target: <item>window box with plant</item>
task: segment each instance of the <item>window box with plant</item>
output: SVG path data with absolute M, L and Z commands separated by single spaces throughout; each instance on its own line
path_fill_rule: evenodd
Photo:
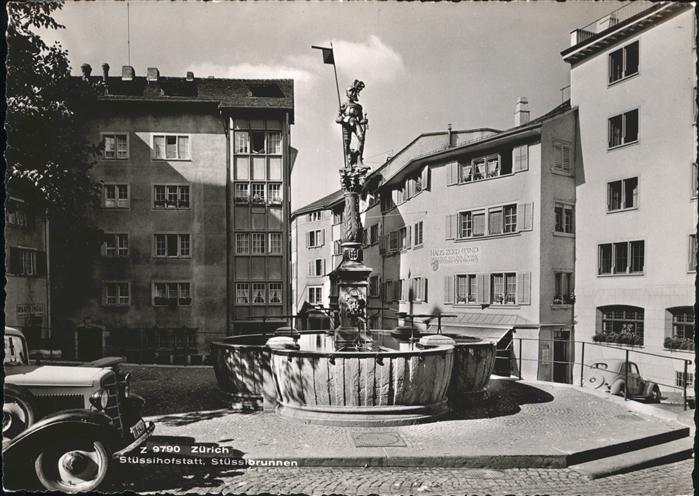
M 664 341 L 664 347 L 669 350 L 695 351 L 695 344 L 693 338 L 671 337 L 666 337 Z
M 593 335 L 593 341 L 595 342 L 616 344 L 634 346 L 643 346 L 643 336 L 629 332 L 620 332 L 606 331 Z

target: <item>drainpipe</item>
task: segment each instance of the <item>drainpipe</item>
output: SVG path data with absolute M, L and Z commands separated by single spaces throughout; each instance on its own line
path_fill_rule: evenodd
M 45 213 L 45 223 L 44 223 L 46 255 L 46 323 L 48 331 L 48 338 L 52 338 L 51 315 L 51 289 L 50 266 L 50 241 L 49 232 L 50 234 L 48 215 L 48 210 Z
M 226 137 L 226 175 L 225 198 L 226 245 L 226 323 L 225 327 L 227 337 L 231 334 L 231 301 L 230 294 L 231 278 L 230 260 L 231 238 L 230 207 L 230 189 L 231 167 L 231 139 L 229 130 L 231 117 L 226 114 L 225 118 L 221 112 L 224 122 L 224 133 Z

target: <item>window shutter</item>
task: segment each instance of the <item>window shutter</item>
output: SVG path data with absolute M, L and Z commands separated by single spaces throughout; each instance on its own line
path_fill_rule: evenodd
M 444 276 L 444 304 L 454 304 L 454 276 Z
M 530 285 L 531 274 L 529 272 L 517 273 L 517 303 L 521 305 L 527 305 L 531 304 Z
M 407 226 L 406 241 L 406 248 L 410 248 L 411 246 L 412 226 L 408 225 L 410 226 Z
M 458 184 L 458 162 L 452 162 L 447 165 L 447 186 L 451 185 Z
M 570 147 L 568 146 L 563 146 L 562 149 L 562 166 L 563 170 L 568 172 L 571 168 L 570 159 Z
M 423 297 L 421 301 L 426 302 L 428 301 L 428 280 L 426 277 L 422 279 L 422 293 Z
M 10 273 L 15 274 L 21 274 L 21 263 L 20 250 L 17 248 L 10 248 Z
M 491 302 L 490 293 L 490 275 L 486 273 L 481 273 L 476 276 L 477 284 L 477 289 L 478 293 L 477 298 L 477 303 L 486 304 Z
M 515 158 L 514 156 L 514 168 L 515 172 L 524 171 L 528 170 L 528 160 L 529 156 L 528 151 L 528 145 L 522 145 L 514 149 Z
M 456 234 L 454 228 L 456 215 L 452 214 L 445 217 L 445 239 L 449 240 L 450 239 L 454 239 Z
M 533 203 L 518 203 L 517 222 L 517 227 L 519 231 L 531 231 L 533 228 Z
M 309 248 L 310 246 L 310 232 L 306 232 L 305 234 L 306 242 L 306 247 Z
M 36 260 L 37 266 L 36 268 L 37 272 L 37 276 L 47 276 L 47 268 L 46 251 L 37 251 L 36 254 Z
M 325 241 L 325 231 L 326 230 L 322 229 L 320 231 L 320 244 L 319 242 L 318 246 L 323 246 Z
M 430 177 L 430 167 L 428 166 L 424 166 L 422 171 L 421 174 L 421 180 L 422 188 L 423 190 L 427 190 L 429 189 Z
M 314 272 L 314 261 L 312 260 L 308 262 L 308 275 L 311 276 L 315 275 Z
M 382 234 L 382 235 L 379 236 L 379 252 L 380 254 L 384 254 L 386 251 L 386 236 Z

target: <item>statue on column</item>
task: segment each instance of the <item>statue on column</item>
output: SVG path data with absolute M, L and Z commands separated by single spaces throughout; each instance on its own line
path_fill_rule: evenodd
M 345 160 L 345 167 L 349 168 L 357 164 L 363 164 L 363 155 L 366 131 L 368 126 L 368 121 L 367 117 L 363 112 L 362 104 L 358 104 L 359 94 L 365 86 L 364 82 L 359 80 L 354 80 L 353 84 L 346 90 L 347 100 L 341 106 L 336 122 L 342 126 L 343 136 L 343 144 Z M 356 150 L 350 146 L 353 133 L 357 141 Z

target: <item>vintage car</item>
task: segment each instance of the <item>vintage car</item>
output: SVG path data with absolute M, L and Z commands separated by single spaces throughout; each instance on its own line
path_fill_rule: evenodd
M 628 361 L 628 376 L 626 372 L 626 362 L 622 359 L 600 359 L 586 365 L 584 376 L 584 385 L 597 389 L 604 388 L 612 394 L 624 396 L 626 394 L 629 398 L 642 399 L 654 402 L 660 402 L 661 398 L 660 388 L 655 382 L 644 380 L 639 373 L 638 364 Z
M 120 373 L 117 366 L 122 359 L 117 357 L 104 358 L 82 366 L 30 365 L 27 343 L 22 333 L 16 329 L 5 327 L 4 343 L 5 347 L 4 368 L 5 375 L 3 413 L 3 468 L 6 488 L 15 486 L 27 490 L 27 484 L 39 483 L 46 489 L 61 492 L 78 492 L 95 490 L 103 483 L 115 458 L 134 449 L 145 441 L 154 430 L 154 423 L 145 424 L 140 413 L 145 401 L 129 391 L 129 375 Z

